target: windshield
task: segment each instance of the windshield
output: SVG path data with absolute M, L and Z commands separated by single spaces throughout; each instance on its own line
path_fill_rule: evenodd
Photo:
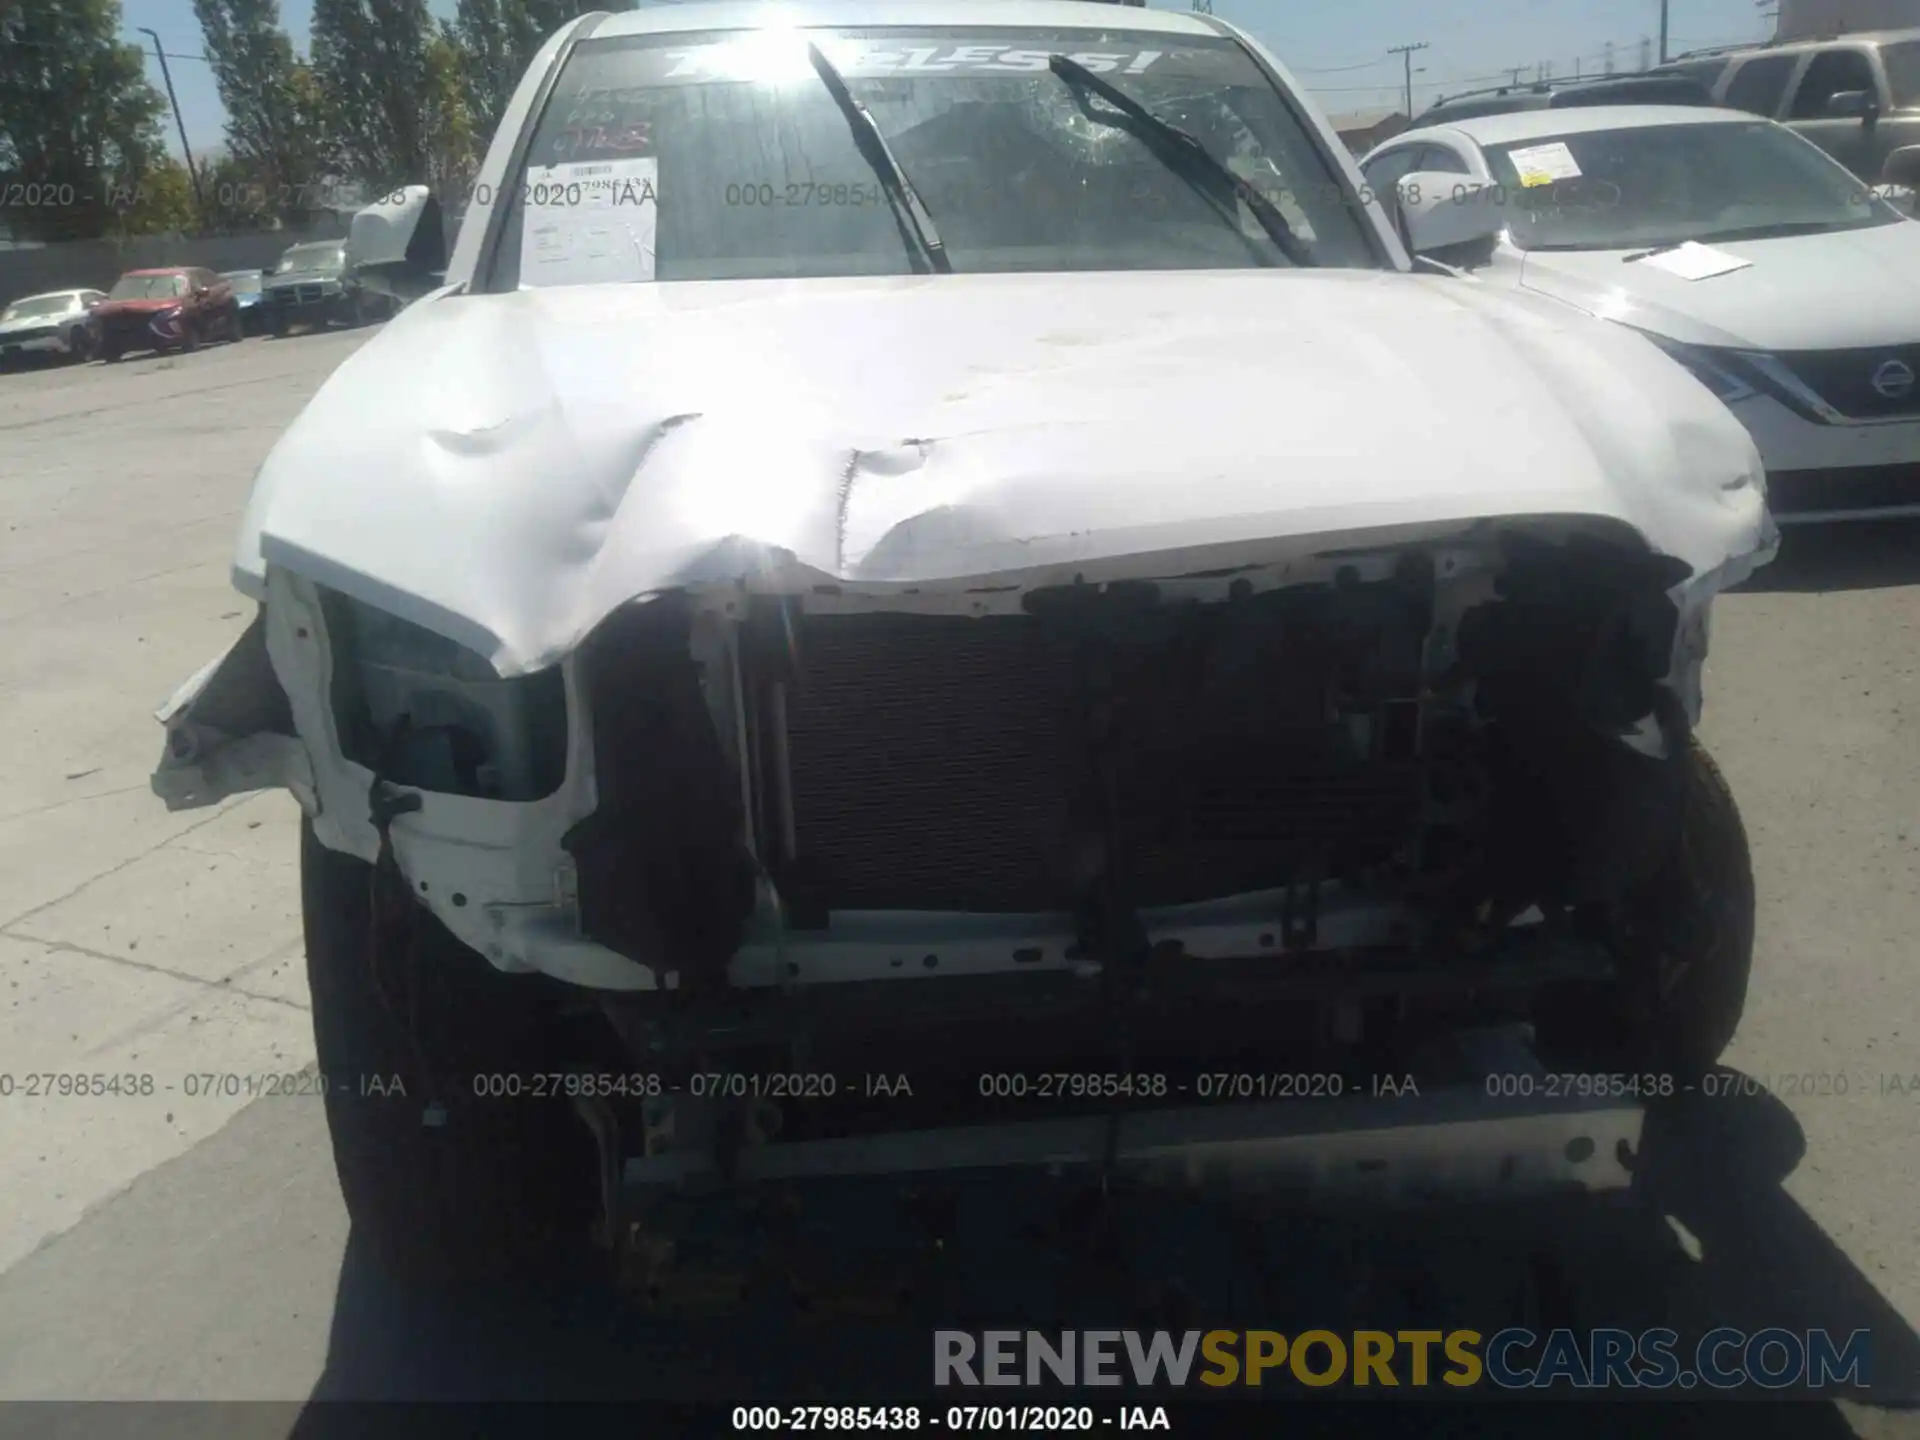
M 66 295 L 54 295 L 23 299 L 7 306 L 0 314 L 0 320 L 6 320 L 59 315 L 72 308 L 74 297 Z
M 1361 214 L 1289 105 L 1246 52 L 1230 40 L 1100 29 L 919 28 L 623 37 L 584 43 L 560 74 L 506 208 L 495 288 L 587 282 L 909 274 L 920 261 L 889 200 L 889 189 L 805 50 L 810 35 L 869 112 L 931 217 L 955 272 L 1283 267 L 1293 263 L 1244 202 L 1193 166 L 1171 166 L 1121 113 L 1048 69 L 1051 53 L 1073 57 L 1163 120 L 1189 133 L 1236 174 L 1273 199 L 1314 266 L 1378 268 Z
M 1767 121 L 1646 126 L 1530 139 L 1486 149 L 1494 181 L 1520 200 L 1507 206 L 1511 238 L 1522 250 L 1609 249 L 1812 233 L 1902 222 L 1902 216 L 1866 194 L 1856 178 L 1791 131 Z
M 1880 52 L 1886 72 L 1892 104 L 1897 108 L 1920 108 L 1920 38 L 1882 46 Z
M 184 296 L 188 291 L 186 277 L 174 274 L 130 274 L 119 278 L 107 297 L 113 300 L 145 300 L 170 298 Z
M 344 268 L 345 260 L 344 245 L 333 243 L 295 246 L 288 250 L 280 260 L 276 269 L 277 274 L 337 271 Z
M 260 271 L 225 272 L 221 278 L 229 283 L 236 295 L 257 293 L 260 289 L 262 276 Z

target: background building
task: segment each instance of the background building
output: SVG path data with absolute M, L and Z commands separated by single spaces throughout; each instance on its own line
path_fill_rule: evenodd
M 1783 40 L 1862 31 L 1920 27 L 1920 0 L 1778 0 L 1776 38 Z
M 1407 115 L 1396 110 L 1381 109 L 1329 116 L 1330 120 L 1341 139 L 1356 156 L 1362 155 L 1375 146 L 1407 130 L 1412 122 Z

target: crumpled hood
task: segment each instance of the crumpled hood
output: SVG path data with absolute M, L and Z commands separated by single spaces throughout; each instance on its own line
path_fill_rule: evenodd
M 263 289 L 280 288 L 293 285 L 326 282 L 340 282 L 344 276 L 344 271 L 305 270 L 280 273 L 266 278 L 263 282 Z
M 1920 341 L 1920 222 L 1909 221 L 1847 232 L 1714 244 L 1710 247 L 1752 262 L 1744 268 L 1701 280 L 1687 280 L 1641 261 L 1625 262 L 1635 249 L 1568 252 L 1528 251 L 1522 263 L 1521 286 L 1572 303 L 1586 311 L 1689 344 L 1775 351 L 1902 345 Z
M 1756 486 L 1761 464 L 1743 427 L 1689 375 L 1641 337 L 1556 306 L 1450 279 L 1390 273 L 1280 271 L 981 276 L 574 287 L 470 298 L 445 293 L 413 305 L 338 369 L 273 450 L 257 478 L 236 556 L 236 583 L 261 594 L 264 561 L 428 624 L 488 656 L 504 675 L 549 664 L 626 599 L 676 586 L 717 581 L 961 590 L 988 577 L 1192 573 L 1294 538 L 1529 513 L 1613 516 L 1703 572 L 1760 548 L 1771 535 Z

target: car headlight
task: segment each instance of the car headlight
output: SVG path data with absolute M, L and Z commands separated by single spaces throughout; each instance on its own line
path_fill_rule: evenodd
M 1734 357 L 1697 346 L 1687 345 L 1648 331 L 1639 332 L 1687 369 L 1724 403 L 1732 403 L 1749 398 L 1758 393 L 1755 387 L 1742 378 L 1732 367 L 1739 363 Z
M 564 681 L 559 667 L 503 679 L 482 655 L 434 631 L 332 591 L 321 592 L 334 668 L 332 703 L 345 756 L 402 785 L 431 791 L 522 802 L 552 793 L 564 778 L 566 755 L 566 705 Z

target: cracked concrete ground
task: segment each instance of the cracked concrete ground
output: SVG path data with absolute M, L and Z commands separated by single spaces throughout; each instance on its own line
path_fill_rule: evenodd
M 294 805 L 275 794 L 170 816 L 146 788 L 162 735 L 150 711 L 245 625 L 246 605 L 227 585 L 227 557 L 250 476 L 283 426 L 363 335 L 336 334 L 214 348 L 187 358 L 0 377 L 0 1073 L 14 1077 L 0 1113 L 0 1397 L 293 1398 L 513 1385 L 538 1364 L 577 1378 L 618 1372 L 634 1355 L 572 1324 L 559 1357 L 541 1352 L 519 1315 L 473 1336 L 458 1323 L 408 1320 L 354 1261 L 314 1100 L 249 1097 L 223 1078 L 295 1071 L 312 1057 L 296 897 Z M 1790 535 L 1785 558 L 1717 612 L 1705 732 L 1745 809 L 1762 902 L 1749 1015 L 1727 1061 L 1778 1091 L 1774 1100 L 1705 1102 L 1676 1122 L 1657 1198 L 1693 1237 L 1684 1290 L 1653 1300 L 1730 1324 L 1872 1325 L 1889 1376 L 1920 1398 L 1920 1204 L 1920 989 L 1920 527 L 1879 526 Z M 152 1077 L 153 1094 L 26 1096 L 32 1074 Z M 1910 1415 L 1869 1410 L 1796 1436 L 1915 1434 Z M 1639 1261 L 1615 1257 L 1584 1272 L 1629 1282 Z
M 249 1099 L 243 1077 L 299 1070 L 313 1054 L 298 917 L 292 799 L 282 794 L 239 797 L 217 808 L 169 814 L 147 789 L 161 733 L 150 713 L 181 680 L 237 636 L 251 607 L 229 587 L 226 560 L 250 476 L 321 377 L 365 335 L 325 335 L 217 348 L 193 356 L 7 375 L 0 384 L 0 933 L 0 1064 L 14 1091 L 0 1100 L 0 1153 L 8 1157 L 0 1230 L 0 1269 L 76 1223 L 89 1208 L 218 1131 Z M 95 1088 L 119 1076 L 118 1093 L 76 1095 L 72 1076 Z

